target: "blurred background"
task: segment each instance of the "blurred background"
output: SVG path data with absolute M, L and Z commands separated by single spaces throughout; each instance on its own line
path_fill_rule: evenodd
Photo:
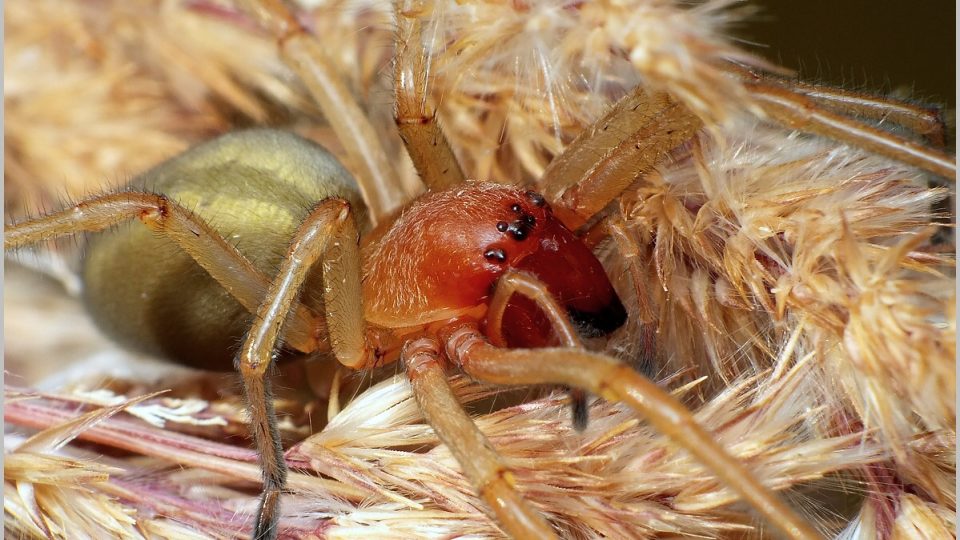
M 833 84 L 852 89 L 861 87 L 944 106 L 949 109 L 956 109 L 956 3 L 943 0 L 928 0 L 921 2 L 907 2 L 900 0 L 806 0 L 800 1 L 756 0 L 746 4 L 759 9 L 749 24 L 735 31 L 745 41 L 765 45 L 747 47 L 776 63 L 797 70 L 803 79 Z

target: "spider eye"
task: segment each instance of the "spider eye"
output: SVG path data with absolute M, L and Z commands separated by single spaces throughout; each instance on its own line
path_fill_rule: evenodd
M 504 250 L 499 248 L 493 248 L 487 249 L 484 253 L 484 257 L 491 262 L 502 263 L 506 262 L 506 254 Z
M 540 194 L 536 192 L 532 191 L 526 191 L 524 194 L 529 201 L 537 207 L 541 207 L 545 206 L 546 202 L 544 197 Z
M 508 235 L 516 228 L 533 236 L 528 241 L 518 246 L 510 261 L 511 268 L 532 274 L 545 284 L 554 298 L 565 308 L 582 337 L 596 337 L 609 334 L 626 323 L 627 314 L 602 266 L 590 249 L 558 220 L 548 215 L 538 216 L 536 228 L 526 223 L 524 216 L 509 225 Z M 532 314 L 537 308 L 520 300 L 514 300 L 515 307 L 504 317 L 506 342 L 521 346 L 546 346 L 550 341 L 543 336 L 531 338 L 524 333 L 543 333 L 530 327 L 548 324 Z M 516 326 L 517 331 L 505 329 L 510 325 Z
M 521 241 L 527 237 L 528 233 L 528 229 L 524 227 L 522 223 L 516 222 L 509 227 L 507 232 L 509 233 L 514 240 Z
M 504 221 L 499 221 L 496 225 L 498 231 L 509 234 L 513 240 L 522 241 L 528 237 L 535 226 L 537 222 L 536 217 L 530 213 L 526 212 L 521 203 L 514 203 L 509 206 L 510 211 L 517 215 L 517 219 L 510 222 Z

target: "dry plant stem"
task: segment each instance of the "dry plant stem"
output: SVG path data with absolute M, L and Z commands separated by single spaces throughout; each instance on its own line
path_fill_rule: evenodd
M 148 227 L 171 238 L 247 309 L 253 313 L 263 300 L 269 280 L 245 257 L 232 245 L 226 241 L 201 218 L 165 196 L 150 193 L 126 192 L 93 197 L 64 210 L 19 224 L 8 225 L 4 232 L 4 249 L 10 250 L 82 231 L 97 232 L 133 219 L 138 219 Z M 313 351 L 321 346 L 313 329 L 317 327 L 316 317 L 301 305 L 296 305 L 286 338 L 291 346 L 303 351 Z
M 579 135 L 562 154 L 552 161 L 545 171 L 542 182 L 544 193 L 558 215 L 570 229 L 577 229 L 620 194 L 640 175 L 652 169 L 667 153 L 689 140 L 702 125 L 702 121 L 682 105 L 663 93 L 651 94 L 638 87 L 616 103 L 608 113 Z
M 447 356 L 469 375 L 481 381 L 507 385 L 528 384 L 559 384 L 587 390 L 608 400 L 625 402 L 650 421 L 659 432 L 664 433 L 697 458 L 725 484 L 739 494 L 770 522 L 791 538 L 821 538 L 818 533 L 781 501 L 779 497 L 763 485 L 736 459 L 729 454 L 695 419 L 683 405 L 647 378 L 615 359 L 584 350 L 573 327 L 543 283 L 531 276 L 514 273 L 502 277 L 494 298 L 500 297 L 499 303 L 491 303 L 491 313 L 496 306 L 501 312 L 514 292 L 522 294 L 534 301 L 550 319 L 557 334 L 568 348 L 528 349 L 503 349 L 492 346 L 474 327 L 464 326 L 454 331 L 447 341 Z
M 464 176 L 447 138 L 443 134 L 438 122 L 435 106 L 427 91 L 431 65 L 430 60 L 423 47 L 422 25 L 418 12 L 421 7 L 419 2 L 408 2 L 402 6 L 398 5 L 397 18 L 399 30 L 395 60 L 395 120 L 401 137 L 421 179 L 431 191 L 439 191 L 463 182 Z
M 746 86 L 765 112 L 772 118 L 790 128 L 831 138 L 922 169 L 952 181 L 956 180 L 956 163 L 953 157 L 900 136 L 868 125 L 838 113 L 832 112 L 821 107 L 813 99 L 778 86 L 761 82 L 747 82 Z
M 501 460 L 486 438 L 466 413 L 451 390 L 444 372 L 437 342 L 429 337 L 407 343 L 401 355 L 409 377 L 416 399 L 428 422 L 434 429 L 440 439 L 450 450 L 460 464 L 465 475 L 494 512 L 498 522 L 513 539 L 539 539 L 556 538 L 555 533 L 542 515 L 531 508 L 516 490 L 513 476 Z
M 169 431 L 140 423 L 110 418 L 78 433 L 75 438 L 146 456 L 159 457 L 182 466 L 206 470 L 255 482 L 262 476 L 262 470 L 257 464 L 240 461 L 248 455 L 236 456 L 235 447 Z M 19 401 L 14 403 L 8 402 L 4 409 L 4 418 L 7 423 L 38 429 L 46 429 L 61 425 L 76 418 L 78 412 L 45 406 L 32 401 Z M 369 491 L 337 481 L 300 473 L 295 473 L 290 476 L 288 484 L 293 488 L 306 491 L 326 490 L 340 497 L 359 502 L 372 495 Z
M 340 242 L 345 223 L 352 223 L 349 203 L 341 199 L 330 199 L 319 204 L 301 225 L 275 279 L 271 284 L 263 303 L 257 311 L 255 321 L 242 346 L 238 360 L 238 369 L 241 375 L 251 416 L 251 426 L 263 469 L 264 486 L 253 538 L 276 538 L 280 507 L 280 495 L 285 486 L 287 471 L 271 393 L 268 372 L 286 315 L 294 303 L 312 267 L 322 257 L 330 258 L 328 247 Z M 325 284 L 330 283 L 331 275 L 324 275 Z M 330 332 L 333 337 L 335 324 L 331 324 Z M 324 286 L 328 291 L 339 287 Z M 324 298 L 329 302 L 329 294 Z M 355 232 L 352 241 L 356 242 Z
M 354 98 L 354 94 L 339 77 L 336 69 L 330 61 L 315 37 L 302 27 L 280 0 L 244 0 L 243 5 L 277 38 L 284 60 L 303 82 L 316 102 L 355 166 L 359 169 L 358 179 L 374 225 L 390 212 L 395 204 L 406 199 L 400 188 L 401 182 L 390 173 L 395 169 L 389 162 L 378 135 L 368 120 L 366 114 Z

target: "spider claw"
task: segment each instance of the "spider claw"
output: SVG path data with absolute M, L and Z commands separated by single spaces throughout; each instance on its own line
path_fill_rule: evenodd
M 278 528 L 280 501 L 280 497 L 281 493 L 279 489 L 272 489 L 264 491 L 258 508 L 253 540 L 276 540 L 278 533 Z
M 585 431 L 589 418 L 589 412 L 586 393 L 582 390 L 578 389 L 570 389 L 570 393 L 572 412 L 572 422 L 575 429 L 579 432 Z

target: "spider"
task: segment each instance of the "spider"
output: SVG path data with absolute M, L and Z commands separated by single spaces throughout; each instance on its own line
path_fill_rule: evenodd
M 597 261 L 570 231 L 589 225 L 633 179 L 699 130 L 701 121 L 668 97 L 637 91 L 620 102 L 549 166 L 543 181 L 545 193 L 466 183 L 429 109 L 422 87 L 422 54 L 413 46 L 401 49 L 397 63 L 398 123 L 429 194 L 408 206 L 400 217 L 390 218 L 376 195 L 390 189 L 375 158 L 361 180 L 369 209 L 381 224 L 356 244 L 365 207 L 351 178 L 321 149 L 277 132 L 249 132 L 232 135 L 198 148 L 144 175 L 139 181 L 165 194 L 128 191 L 87 200 L 68 211 L 6 228 L 5 246 L 14 248 L 56 235 L 107 228 L 119 222 L 138 218 L 175 241 L 248 311 L 257 313 L 238 360 L 253 418 L 253 430 L 265 469 L 265 489 L 255 537 L 275 536 L 284 469 L 265 372 L 282 333 L 285 345 L 307 352 L 329 346 L 342 364 L 358 369 L 402 359 L 427 417 L 462 464 L 507 531 L 518 537 L 546 537 L 552 533 L 547 522 L 528 508 L 512 489 L 510 475 L 466 415 L 459 410 L 444 382 L 442 364 L 449 361 L 476 379 L 505 384 L 552 383 L 584 388 L 607 398 L 625 400 L 699 458 L 790 536 L 816 535 L 710 438 L 683 407 L 643 377 L 608 358 L 584 350 L 579 332 L 602 334 L 618 327 L 626 315 Z M 729 71 L 744 80 L 768 114 L 796 128 L 838 137 L 948 177 L 953 175 L 949 156 L 852 120 L 836 112 L 847 105 L 863 115 L 879 109 L 911 130 L 937 138 L 938 122 L 921 109 L 793 84 L 731 66 Z M 173 200 L 188 200 L 193 191 L 202 202 L 231 188 L 209 179 L 241 178 L 246 189 L 264 188 L 257 199 L 286 198 L 277 205 L 297 227 L 276 278 L 270 279 L 255 262 L 259 255 L 285 248 L 286 238 L 241 254 L 204 220 L 204 209 L 194 215 Z M 87 291 L 108 324 L 118 324 L 132 312 L 111 303 L 103 290 L 118 283 L 111 267 L 126 242 L 142 253 L 154 252 L 143 234 L 127 232 L 94 240 L 87 263 Z M 309 85 L 323 59 L 311 37 L 277 3 L 256 4 L 294 64 L 304 62 L 301 74 Z M 363 141 L 353 151 L 367 153 L 370 137 L 360 120 L 359 140 L 341 123 L 344 141 Z M 210 339 L 179 342 L 198 357 L 212 358 Z M 329 109 L 344 108 L 343 117 L 363 119 L 343 93 Z M 253 208 L 215 202 L 210 211 L 248 215 Z M 321 291 L 322 301 L 297 297 L 304 283 Z M 263 177 L 288 180 L 285 191 L 262 184 Z M 412 21 L 401 30 L 408 45 L 419 30 Z M 305 170 L 325 180 L 312 186 L 302 174 Z M 306 200 L 313 208 L 304 215 L 294 215 Z M 613 149 L 597 160 L 596 147 Z M 197 312 L 179 305 L 177 313 Z M 390 262 L 411 261 L 399 269 Z M 602 223 L 615 229 L 615 219 Z

